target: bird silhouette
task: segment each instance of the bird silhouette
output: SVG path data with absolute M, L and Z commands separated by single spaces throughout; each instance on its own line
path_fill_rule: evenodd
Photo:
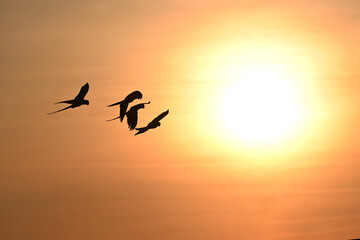
M 63 101 L 55 103 L 55 104 L 64 103 L 71 104 L 71 105 L 60 110 L 54 112 L 48 113 L 48 115 L 60 112 L 70 108 L 74 108 L 78 107 L 82 105 L 89 105 L 89 101 L 84 99 L 89 89 L 89 84 L 87 83 L 84 85 L 83 85 L 77 96 L 74 99 L 70 100 Z
M 120 113 L 119 117 L 112 119 L 106 121 L 110 121 L 120 118 L 121 123 L 122 122 L 124 117 L 125 117 L 127 111 L 128 105 L 128 104 L 136 99 L 141 99 L 142 97 L 142 93 L 139 91 L 134 91 L 125 97 L 125 99 L 119 102 L 113 103 L 115 104 L 108 105 L 108 107 L 117 106 L 115 105 L 120 105 Z
M 160 120 L 161 120 L 166 116 L 168 115 L 169 111 L 168 109 L 167 111 L 166 111 L 162 113 L 154 119 L 145 127 L 139 128 L 134 128 L 138 131 L 135 135 L 141 134 L 149 130 L 149 129 L 153 129 L 159 127 L 161 125 Z
M 150 104 L 150 100 L 149 102 L 145 103 L 138 104 L 130 108 L 130 110 L 126 112 L 126 114 L 128 126 L 130 130 L 134 130 L 137 124 L 138 118 L 138 110 L 145 108 L 145 104 Z

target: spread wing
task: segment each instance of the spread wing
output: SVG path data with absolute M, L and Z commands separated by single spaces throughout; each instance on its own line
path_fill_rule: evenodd
M 76 97 L 75 96 L 75 100 L 83 100 L 85 97 L 89 89 L 89 84 L 87 83 L 84 85 L 83 85 L 80 91 Z
M 142 97 L 142 93 L 139 91 L 135 91 L 131 93 L 124 99 L 129 103 L 135 100 L 136 99 L 141 99 Z
M 120 103 L 120 121 L 122 122 L 126 114 L 128 106 L 128 102 L 124 102 L 124 101 Z
M 154 123 L 158 122 L 166 116 L 168 115 L 169 111 L 168 109 L 167 111 L 166 111 L 162 113 L 154 119 L 150 122 L 152 123 Z
M 136 110 L 134 111 L 132 111 L 131 109 L 126 113 L 128 126 L 130 130 L 134 130 L 137 124 L 138 118 L 138 114 Z
M 135 100 L 136 99 L 141 99 L 142 97 L 142 93 L 139 91 L 135 91 L 126 96 L 124 100 L 114 103 L 110 105 L 107 106 L 109 107 L 117 105 L 120 105 L 122 103 L 127 103 L 127 104 Z M 127 108 L 127 105 L 126 106 Z M 126 112 L 126 109 L 125 110 Z

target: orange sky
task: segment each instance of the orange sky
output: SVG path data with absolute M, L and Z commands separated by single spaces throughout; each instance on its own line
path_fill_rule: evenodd
M 359 138 L 360 134 L 359 77 L 360 3 L 354 0 L 276 1 L 254 0 L 230 1 L 210 0 L 197 2 L 184 0 L 164 1 L 105 1 L 79 0 L 73 1 L 16 0 L 0 2 L 0 80 L 1 137 L 0 142 L 0 235 L 2 239 L 77 239 L 173 240 L 194 239 L 206 240 L 255 239 L 334 240 L 360 237 Z M 240 108 L 236 100 L 224 101 L 224 95 L 238 95 L 229 90 L 238 79 L 244 66 L 262 69 L 263 64 L 282 68 L 299 93 L 300 105 L 304 108 L 302 121 L 292 134 L 275 143 L 258 144 L 247 143 L 236 129 L 236 121 L 230 124 L 224 121 L 228 112 Z M 141 90 L 144 101 L 152 101 L 140 113 L 139 125 L 144 125 L 166 109 L 170 109 L 170 114 L 162 120 L 161 127 L 135 137 L 123 123 L 104 121 L 117 115 L 118 109 L 105 107 L 135 90 Z M 90 83 L 89 104 L 47 117 L 46 113 L 59 109 L 52 103 L 74 97 L 85 82 Z

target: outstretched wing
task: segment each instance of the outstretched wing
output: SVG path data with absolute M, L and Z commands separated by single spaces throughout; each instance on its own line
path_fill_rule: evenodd
M 151 121 L 152 122 L 148 124 L 150 125 L 151 123 L 155 123 L 158 122 L 166 116 L 168 115 L 169 111 L 168 109 L 167 111 L 166 111 L 162 113 L 157 117 Z
M 136 99 L 141 99 L 142 97 L 142 93 L 139 91 L 135 91 L 131 93 L 125 98 L 125 101 L 129 103 L 135 100 Z
M 134 130 L 137 124 L 138 119 L 138 115 L 137 110 L 133 110 L 131 109 L 126 113 L 128 126 L 130 130 Z
M 128 106 L 128 102 L 124 101 L 120 103 L 120 116 L 119 114 L 120 118 L 121 123 L 122 122 L 126 114 Z
M 83 85 L 80 91 L 77 96 L 76 96 L 74 100 L 83 100 L 85 97 L 89 89 L 89 84 L 87 83 L 84 85 Z
M 110 107 L 117 105 L 120 105 L 122 103 L 129 103 L 135 100 L 136 99 L 141 99 L 142 97 L 142 93 L 139 91 L 135 91 L 126 96 L 124 100 L 114 103 L 110 105 L 107 106 Z

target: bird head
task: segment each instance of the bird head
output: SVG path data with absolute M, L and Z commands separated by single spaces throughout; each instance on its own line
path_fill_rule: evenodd
M 140 91 L 136 91 L 135 90 L 134 95 L 137 99 L 141 99 L 143 97 L 141 92 Z
M 141 99 L 142 97 L 142 93 L 139 91 L 135 91 L 131 93 L 125 98 L 125 101 L 131 102 L 136 99 Z

